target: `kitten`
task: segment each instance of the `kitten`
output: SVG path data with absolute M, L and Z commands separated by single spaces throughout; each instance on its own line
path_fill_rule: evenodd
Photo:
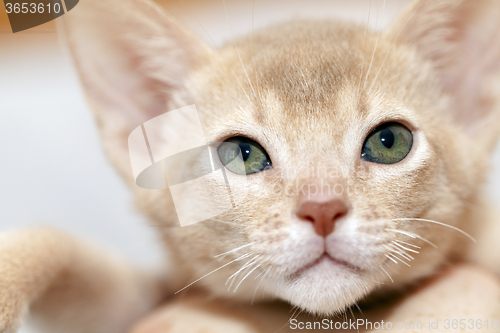
M 63 29 L 89 101 L 94 110 L 108 156 L 135 192 L 137 205 L 157 227 L 174 262 L 168 288 L 179 291 L 189 284 L 214 296 L 246 302 L 281 299 L 312 314 L 327 315 L 337 314 L 372 294 L 400 288 L 436 273 L 443 264 L 471 258 L 497 270 L 499 256 L 488 252 L 496 234 L 483 226 L 493 224 L 491 211 L 481 193 L 489 158 L 500 131 L 499 87 L 500 47 L 499 25 L 500 3 L 494 0 L 418 0 L 385 32 L 377 33 L 351 23 L 332 21 L 300 21 L 278 24 L 216 50 L 208 46 L 148 1 L 86 1 L 64 17 Z M 219 181 L 214 177 L 201 180 L 200 185 L 209 198 L 202 205 L 216 205 L 229 182 L 233 209 L 192 226 L 180 227 L 171 191 L 138 188 L 131 170 L 127 137 L 145 121 L 189 105 L 195 104 L 214 165 L 223 170 L 227 181 Z M 189 179 L 194 168 L 201 165 L 202 156 L 183 160 L 170 172 L 168 179 Z M 151 296 L 155 283 L 141 284 L 143 277 L 126 282 L 140 290 L 145 286 Z M 190 192 L 177 191 L 175 201 L 194 202 Z M 484 236 L 479 242 L 487 247 L 472 247 L 474 238 Z M 161 141 L 163 132 L 154 139 Z M 149 305 L 156 299 L 149 296 Z

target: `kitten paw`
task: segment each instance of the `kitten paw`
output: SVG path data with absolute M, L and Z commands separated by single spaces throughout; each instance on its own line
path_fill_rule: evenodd
M 31 267 L 25 268 L 23 265 L 26 261 L 22 250 L 29 252 L 21 241 L 22 237 L 19 232 L 10 232 L 6 233 L 0 233 L 0 332 L 5 333 L 12 333 L 17 332 L 21 325 L 22 320 L 28 311 L 29 305 L 29 299 L 27 295 L 30 291 L 30 286 L 25 283 L 30 277 L 34 275 Z
M 219 313 L 210 309 L 206 309 L 188 304 L 180 303 L 171 303 L 157 310 L 153 313 L 137 323 L 129 333 L 218 333 L 222 332 L 243 333 L 257 333 L 261 331 L 257 329 L 243 319 L 228 313 Z
M 17 332 L 20 327 L 22 319 L 27 311 L 27 306 L 23 306 L 19 304 L 14 304 L 17 302 L 10 302 L 4 298 L 3 292 L 0 291 L 0 332 L 5 333 L 13 333 Z M 0 267 L 0 271 L 2 270 Z

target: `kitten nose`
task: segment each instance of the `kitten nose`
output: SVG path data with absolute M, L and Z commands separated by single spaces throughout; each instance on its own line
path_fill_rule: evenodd
M 315 199 L 306 200 L 301 203 L 296 213 L 297 217 L 303 221 L 309 222 L 313 224 L 315 231 L 318 235 L 326 237 L 328 235 L 333 232 L 337 220 L 347 214 L 348 210 L 347 206 L 341 198 L 335 197 L 327 200 Z

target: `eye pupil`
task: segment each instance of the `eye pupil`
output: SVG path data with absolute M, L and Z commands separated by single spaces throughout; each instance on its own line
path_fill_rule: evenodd
M 392 148 L 393 144 L 394 144 L 395 138 L 394 134 L 390 128 L 386 128 L 380 131 L 380 140 L 387 149 L 388 149 Z
M 247 160 L 250 155 L 251 151 L 251 147 L 249 143 L 245 142 L 240 142 L 239 145 L 241 152 L 243 161 L 247 161 Z

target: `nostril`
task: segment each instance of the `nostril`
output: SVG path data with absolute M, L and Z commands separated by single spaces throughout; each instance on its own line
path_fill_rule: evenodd
M 304 216 L 304 220 L 306 220 L 310 222 L 314 223 L 314 218 L 311 216 Z
M 340 213 L 336 214 L 333 218 L 333 222 L 334 221 L 346 215 L 346 213 Z
M 335 198 L 331 200 L 325 201 L 308 200 L 301 202 L 297 210 L 296 215 L 299 219 L 305 222 L 311 223 L 314 227 L 315 232 L 319 235 L 326 236 L 334 231 L 336 222 L 347 214 L 348 209 L 344 201 L 340 198 Z

